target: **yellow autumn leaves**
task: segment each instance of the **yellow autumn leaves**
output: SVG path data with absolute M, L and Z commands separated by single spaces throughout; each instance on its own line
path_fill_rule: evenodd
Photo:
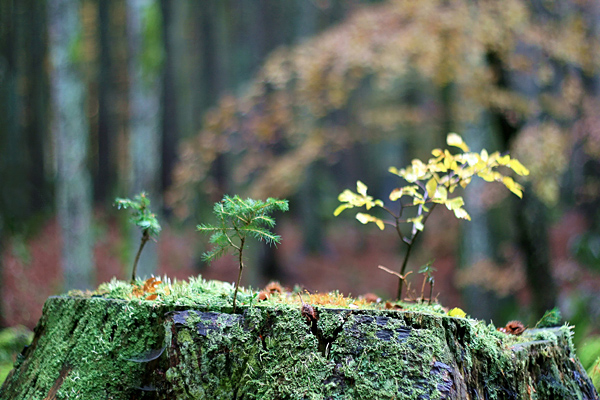
M 473 177 L 477 176 L 488 182 L 496 181 L 501 183 L 517 196 L 522 197 L 522 186 L 509 177 L 498 171 L 497 167 L 505 167 L 513 171 L 518 175 L 528 175 L 529 171 L 517 160 L 506 154 L 502 155 L 498 152 L 489 154 L 485 149 L 478 153 L 472 152 L 460 136 L 455 133 L 450 133 L 447 137 L 447 144 L 463 151 L 453 156 L 448 150 L 434 149 L 432 153 L 433 157 L 425 163 L 418 159 L 412 160 L 411 165 L 402 169 L 394 167 L 388 168 L 390 172 L 404 179 L 409 184 L 404 186 L 393 189 L 389 196 L 390 201 L 397 201 L 406 196 L 413 199 L 400 207 L 417 207 L 416 217 L 388 222 L 369 214 L 359 213 L 355 217 L 363 224 L 373 221 L 382 231 L 387 223 L 393 226 L 400 222 L 413 223 L 413 230 L 423 231 L 425 215 L 431 211 L 432 204 L 444 204 L 458 218 L 470 220 L 470 216 L 464 208 L 464 199 L 460 196 L 450 197 L 458 186 L 465 188 L 471 181 Z M 381 207 L 393 215 L 384 205 L 382 200 L 375 199 L 367 194 L 367 186 L 358 180 L 356 193 L 346 189 L 339 195 L 338 200 L 342 203 L 334 212 L 335 217 L 346 209 L 357 207 L 365 207 L 367 211 L 374 207 Z

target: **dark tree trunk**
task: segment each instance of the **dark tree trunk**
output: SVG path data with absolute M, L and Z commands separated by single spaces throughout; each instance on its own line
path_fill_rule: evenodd
M 171 38 L 173 19 L 173 9 L 175 6 L 173 2 L 165 0 L 161 0 L 161 7 L 163 19 L 163 40 L 165 52 L 165 62 L 163 71 L 162 110 L 163 117 L 162 118 L 161 169 L 161 192 L 165 192 L 171 184 L 172 180 L 172 172 L 174 165 L 177 160 L 177 143 L 179 139 L 178 108 L 179 106 L 175 83 L 175 63 L 177 59 L 174 56 L 173 45 L 174 39 Z

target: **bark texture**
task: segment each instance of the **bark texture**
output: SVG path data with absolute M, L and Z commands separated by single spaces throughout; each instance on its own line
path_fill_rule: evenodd
M 99 398 L 124 399 L 418 399 L 599 399 L 595 389 L 575 355 L 569 326 L 528 330 L 521 336 L 505 335 L 480 321 L 418 312 L 315 308 L 319 319 L 307 320 L 294 305 L 238 307 L 239 314 L 231 314 L 231 307 L 220 309 L 203 306 L 163 305 L 150 301 L 132 301 L 76 297 L 51 297 L 46 304 L 32 344 L 24 350 L 0 391 L 1 399 L 84 399 Z

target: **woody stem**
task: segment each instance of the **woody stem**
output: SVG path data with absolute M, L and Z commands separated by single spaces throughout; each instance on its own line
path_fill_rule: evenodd
M 135 258 L 134 261 L 131 279 L 131 284 L 135 283 L 135 280 L 137 271 L 137 267 L 141 253 L 146 243 L 146 242 L 150 240 L 149 230 L 148 228 L 143 230 L 140 246 L 137 253 Z

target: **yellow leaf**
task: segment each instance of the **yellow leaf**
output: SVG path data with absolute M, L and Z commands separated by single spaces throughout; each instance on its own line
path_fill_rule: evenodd
M 509 155 L 505 155 L 500 157 L 499 156 L 498 160 L 497 160 L 500 165 L 508 165 L 510 161 L 511 160 Z
M 348 208 L 352 208 L 354 206 L 347 204 L 342 204 L 336 208 L 334 212 L 334 216 L 338 216 L 341 212 Z
M 439 186 L 437 189 L 436 195 L 434 199 L 435 202 L 440 203 L 444 203 L 447 199 L 448 193 L 447 189 L 443 186 Z
M 427 193 L 430 198 L 432 198 L 436 195 L 435 194 L 437 187 L 437 183 L 435 179 L 433 178 L 432 178 L 427 182 L 426 187 Z
M 451 166 L 453 160 L 453 156 L 450 154 L 448 150 L 445 150 L 445 157 L 443 163 L 445 169 L 447 170 L 452 167 Z
M 423 231 L 424 227 L 424 224 L 422 223 L 423 217 L 423 215 L 421 215 L 414 218 L 410 218 L 406 220 L 408 221 L 406 222 L 413 223 L 415 228 L 420 231 Z
M 389 167 L 388 170 L 389 172 L 399 176 L 401 176 L 400 173 L 400 172 L 397 168 L 392 166 L 393 167 Z
M 435 157 L 441 157 L 439 156 L 443 155 L 443 151 L 440 149 L 435 149 L 433 150 L 432 151 L 432 155 Z
M 402 197 L 403 195 L 403 191 L 401 188 L 397 188 L 393 190 L 392 191 L 389 196 L 389 197 L 391 201 L 396 201 Z
M 470 221 L 471 219 L 470 215 L 462 208 L 457 208 L 453 210 L 456 217 L 460 219 L 465 219 Z
M 361 213 L 357 213 L 356 218 L 360 223 L 366 224 L 369 222 L 373 222 L 382 230 L 384 230 L 385 226 L 382 220 L 368 214 Z
M 338 200 L 341 202 L 352 202 L 357 197 L 356 194 L 355 194 L 348 189 L 346 189 L 338 196 Z
M 451 199 L 449 199 L 444 203 L 449 210 L 454 210 L 459 208 L 463 206 L 464 205 L 464 201 L 462 197 L 459 196 Z
M 519 175 L 524 176 L 525 176 L 529 175 L 530 171 L 517 160 L 515 159 L 511 159 L 508 164 L 508 165 L 513 171 Z
M 479 160 L 479 156 L 475 153 L 466 153 L 465 155 L 464 153 L 460 159 L 460 160 L 466 162 L 469 166 L 473 166 L 477 164 Z
M 469 147 L 465 144 L 463 140 L 458 134 L 454 133 L 450 133 L 447 137 L 447 144 L 450 146 L 458 147 L 459 148 L 465 152 L 469 152 Z
M 486 162 L 487 162 L 489 156 L 487 151 L 486 149 L 482 149 L 480 155 L 481 159 Z
M 519 197 L 522 198 L 522 187 L 511 178 L 509 177 L 503 177 L 502 179 L 502 183 L 512 192 Z
M 357 213 L 356 215 L 356 219 L 363 224 L 365 224 L 369 222 L 372 217 L 370 215 L 362 213 Z
M 494 176 L 492 172 L 491 171 L 486 169 L 487 170 L 480 171 L 477 175 L 487 182 L 493 182 L 494 180 Z
M 360 195 L 365 196 L 366 196 L 367 188 L 367 186 L 363 183 L 361 181 L 357 181 L 357 191 Z
M 465 318 L 466 317 L 466 313 L 461 309 L 457 307 L 456 307 L 448 311 L 448 316 L 453 317 Z

